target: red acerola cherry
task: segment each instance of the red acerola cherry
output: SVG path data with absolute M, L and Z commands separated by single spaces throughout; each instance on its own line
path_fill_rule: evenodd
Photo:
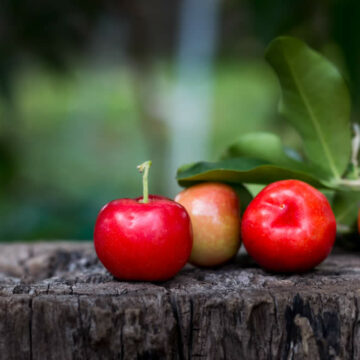
M 323 261 L 329 254 L 335 241 L 336 231 L 336 220 L 328 201 L 323 194 L 311 186 L 301 181 L 295 180 L 286 180 L 273 183 L 264 188 L 251 202 L 243 215 L 241 232 L 244 246 L 248 252 L 260 266 L 270 271 L 283 272 L 303 272 L 311 269 Z
M 94 234 L 94 244 L 97 255 L 107 270 L 119 279 L 149 281 L 162 281 L 173 277 L 186 263 L 190 255 L 192 247 L 192 231 L 190 219 L 184 207 L 171 200 L 164 197 L 153 195 L 147 196 L 147 171 L 145 168 L 144 183 L 144 198 L 113 200 L 101 209 L 96 222 Z

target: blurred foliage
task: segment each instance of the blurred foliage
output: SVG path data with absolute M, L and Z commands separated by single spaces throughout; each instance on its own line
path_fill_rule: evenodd
M 14 90 L 17 95 L 17 117 L 22 120 L 16 124 L 17 145 L 14 149 L 14 156 L 17 160 L 15 173 L 11 182 L 0 191 L 1 197 L 0 208 L 1 220 L 0 237 L 4 239 L 43 238 L 72 238 L 84 239 L 92 237 L 92 228 L 97 212 L 104 203 L 118 197 L 137 197 L 141 189 L 141 179 L 135 166 L 150 155 L 141 121 L 142 114 L 138 105 L 137 88 L 126 67 L 88 68 L 82 66 L 73 71 L 72 77 L 60 77 L 43 69 L 29 68 L 17 74 Z M 259 129 L 264 125 L 269 127 L 268 118 L 274 117 L 277 98 L 277 83 L 263 62 L 255 64 L 250 62 L 236 63 L 222 62 L 215 67 L 215 96 L 212 139 L 213 158 L 217 157 L 223 146 L 238 133 Z M 159 163 L 155 161 L 150 173 L 150 191 L 165 195 Z M 164 65 L 157 69 L 158 76 L 164 78 L 162 93 L 167 93 L 173 80 L 168 66 Z M 166 142 L 167 132 L 161 134 L 161 141 Z M 258 105 L 259 96 L 264 100 Z M 241 93 L 241 102 L 237 95 Z M 245 120 L 239 123 L 239 117 Z M 239 82 L 240 76 L 244 81 Z
M 169 136 L 162 120 L 170 103 L 169 94 L 174 80 L 173 61 L 176 52 L 181 1 L 99 0 L 50 2 L 42 0 L 2 0 L 0 7 L 0 240 L 67 238 L 88 239 L 92 237 L 92 228 L 97 212 L 103 203 L 117 197 L 138 195 L 142 183 L 135 166 L 150 156 L 154 160 L 150 182 L 151 191 L 164 194 L 166 163 L 163 158 Z M 360 25 L 356 16 L 360 6 L 355 0 L 320 0 L 276 0 L 269 2 L 258 0 L 224 0 L 220 5 L 220 22 L 217 57 L 214 68 L 214 93 L 210 156 L 214 159 L 239 135 L 261 129 L 281 133 L 285 144 L 298 149 L 302 143 L 293 128 L 280 125 L 276 111 L 279 89 L 275 76 L 262 59 L 267 44 L 275 36 L 286 33 L 300 37 L 316 48 L 326 52 L 347 74 L 355 101 L 354 118 L 358 112 L 360 88 L 359 49 Z

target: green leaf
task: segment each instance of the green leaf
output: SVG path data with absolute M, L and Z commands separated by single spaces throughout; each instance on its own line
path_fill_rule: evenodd
M 249 133 L 241 136 L 232 144 L 228 148 L 222 156 L 222 159 L 238 157 L 242 157 L 242 156 L 254 158 L 267 161 L 277 165 L 287 165 L 295 161 L 288 156 L 283 146 L 280 138 L 275 134 L 264 132 L 259 132 L 255 133 Z
M 328 177 L 326 173 L 322 173 L 320 169 L 300 161 L 301 157 L 292 149 L 288 149 L 284 147 L 280 138 L 275 134 L 264 132 L 259 132 L 255 133 L 251 133 L 240 136 L 235 143 L 229 146 L 221 158 L 225 159 L 237 157 L 249 157 L 265 161 L 272 164 L 298 171 L 309 173 L 326 180 Z
M 264 184 L 244 184 L 244 185 L 247 189 L 253 198 L 262 190 L 267 186 Z
M 216 181 L 237 184 L 245 183 L 268 184 L 278 180 L 291 179 L 296 179 L 304 181 L 318 188 L 331 188 L 332 184 L 325 180 L 321 180 L 308 173 L 280 166 L 274 165 L 262 160 L 242 157 L 240 158 L 227 159 L 216 162 L 199 162 L 179 169 L 177 175 L 177 180 L 181 186 L 190 186 L 196 182 L 205 181 Z
M 350 111 L 350 96 L 344 80 L 334 65 L 321 55 L 310 48 L 304 43 L 298 39 L 289 37 L 279 37 L 270 44 L 266 53 L 266 59 L 274 69 L 278 76 L 282 90 L 282 98 L 280 104 L 280 110 L 299 132 L 303 139 L 305 152 L 311 162 L 335 179 L 340 179 L 347 167 L 350 158 L 351 146 Z
M 236 192 L 240 201 L 240 211 L 241 215 L 242 215 L 246 208 L 253 198 L 253 197 L 251 193 L 248 189 L 247 186 L 240 184 L 228 184 L 231 185 Z
M 332 204 L 332 208 L 334 212 L 336 219 L 338 227 L 337 231 L 345 233 L 353 232 L 356 228 L 358 212 L 360 201 L 360 191 L 336 191 Z

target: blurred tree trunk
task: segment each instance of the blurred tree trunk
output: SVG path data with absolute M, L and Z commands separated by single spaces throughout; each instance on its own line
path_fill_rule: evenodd
M 151 181 L 152 187 L 152 192 L 163 193 L 166 188 L 166 177 L 162 176 L 166 173 L 166 169 L 168 142 L 168 128 L 165 122 L 165 113 L 164 100 L 159 90 L 158 78 L 154 75 L 154 67 L 146 61 L 137 63 L 132 68 L 135 93 L 138 105 L 139 113 L 140 127 L 145 144 L 149 155 L 149 159 L 151 159 L 156 170 L 152 176 L 153 180 Z

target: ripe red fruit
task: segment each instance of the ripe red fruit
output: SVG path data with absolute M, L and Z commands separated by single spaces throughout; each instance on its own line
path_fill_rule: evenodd
M 258 264 L 268 270 L 280 272 L 299 272 L 306 271 L 314 267 L 324 260 L 330 252 L 335 241 L 336 229 L 335 217 L 325 196 L 313 187 L 303 182 L 295 180 L 285 180 L 270 184 L 257 195 L 249 205 L 243 216 L 241 233 L 245 248 Z
M 192 245 L 192 232 L 190 219 L 185 209 L 179 204 L 169 199 L 153 195 L 147 196 L 147 169 L 145 169 L 144 181 L 145 185 L 144 198 L 113 200 L 101 209 L 96 222 L 94 234 L 94 243 L 96 252 L 100 260 L 109 272 L 118 278 L 127 280 L 158 281 L 166 280 L 174 276 L 185 264 L 190 256 Z
M 239 200 L 235 191 L 229 185 L 218 183 L 207 182 L 192 186 L 182 191 L 176 196 L 175 200 L 184 206 L 190 216 L 193 229 L 193 247 L 190 259 L 190 263 L 201 266 L 214 266 L 222 264 L 235 256 L 241 244 L 240 237 L 240 221 Z

